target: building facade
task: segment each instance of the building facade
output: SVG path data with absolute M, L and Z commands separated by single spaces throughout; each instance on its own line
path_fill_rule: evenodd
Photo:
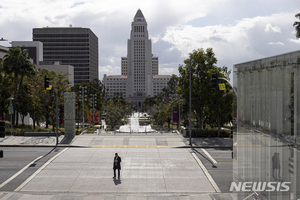
M 127 76 L 127 57 L 121 57 L 121 75 Z M 158 62 L 158 57 L 152 57 L 152 75 L 158 75 L 158 68 L 159 70 L 158 66 L 159 60 Z
M 237 104 L 236 133 L 234 134 L 233 169 L 233 181 L 237 184 L 247 184 L 247 187 L 237 187 L 233 190 L 237 195 L 237 199 L 248 199 L 250 194 L 254 199 L 267 200 L 295 200 L 300 198 L 300 155 L 299 151 L 300 147 L 300 51 L 288 53 L 234 65 L 234 84 L 237 89 Z
M 167 82 L 170 80 L 171 76 L 167 75 L 159 75 L 159 61 L 158 57 L 154 57 L 152 53 L 152 44 L 149 38 L 147 23 L 145 18 L 141 10 L 139 9 L 136 14 L 131 25 L 130 39 L 128 39 L 127 46 L 127 57 L 121 57 L 121 75 L 117 75 L 111 76 L 104 75 L 103 83 L 107 89 L 107 98 L 112 98 L 116 92 L 122 93 L 125 98 L 134 104 L 140 109 L 143 105 L 146 97 L 152 97 L 160 92 L 161 92 L 162 88 L 167 86 Z M 126 87 L 126 91 L 124 90 Z
M 19 46 L 22 51 L 25 49 L 29 50 L 28 51 L 28 54 L 29 56 L 32 60 L 34 64 L 39 65 L 40 62 L 43 61 L 43 43 L 38 41 L 11 41 L 12 47 L 16 47 Z
M 43 43 L 43 51 L 44 61 L 61 61 L 63 65 L 70 65 L 74 66 L 74 83 L 79 84 L 83 82 L 89 82 L 98 77 L 99 70 L 98 65 L 98 39 L 96 35 L 89 28 L 73 27 L 70 24 L 70 27 L 55 27 L 33 28 L 33 41 L 39 41 Z
M 7 53 L 9 49 L 10 48 L 6 47 L 0 45 L 0 61 L 3 60 L 4 57 Z
M 62 74 L 66 74 L 66 78 L 69 80 L 70 84 L 70 86 L 74 86 L 74 67 L 70 65 L 64 65 L 59 61 L 49 62 L 51 61 L 43 61 L 39 63 L 41 64 L 35 66 L 36 70 L 48 69 L 49 71 L 53 71 L 57 74 L 62 73 Z

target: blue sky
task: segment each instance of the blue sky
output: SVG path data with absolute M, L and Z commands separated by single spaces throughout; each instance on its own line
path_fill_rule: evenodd
M 149 1 L 133 0 L 124 1 L 120 0 L 70 0 L 66 1 L 56 0 L 37 0 L 33 1 L 17 0 L 0 0 L 0 36 L 11 41 L 32 41 L 32 28 L 48 27 L 66 27 L 70 25 L 89 28 L 99 37 L 99 66 L 100 72 L 99 77 L 101 81 L 103 74 L 115 75 L 120 74 L 121 57 L 127 56 L 127 41 L 130 35 L 131 23 L 137 10 L 141 9 L 148 23 L 148 29 L 152 45 L 152 53 L 159 57 L 159 74 L 178 74 L 178 67 L 192 50 L 200 48 L 213 48 L 218 60 L 217 65 L 232 68 L 233 64 L 293 51 L 300 50 L 300 40 L 296 40 L 292 24 L 296 21 L 295 14 L 300 12 L 300 4 L 299 0 L 205 0 L 163 0 L 153 0 Z M 9 46 L 9 42 L 1 42 L 0 45 Z

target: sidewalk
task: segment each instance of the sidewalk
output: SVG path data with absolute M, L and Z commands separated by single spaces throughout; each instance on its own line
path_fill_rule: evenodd
M 0 199 L 32 200 L 33 199 L 77 199 L 84 200 L 97 199 L 110 200 L 169 200 L 173 199 L 182 200 L 195 200 L 232 199 L 231 194 L 225 194 L 217 193 L 214 186 L 201 169 L 189 149 L 171 148 L 144 148 L 67 148 L 63 151 L 51 162 L 47 163 L 31 176 L 12 193 L 4 192 L 0 193 Z M 122 158 L 121 179 L 113 179 L 112 159 L 116 151 Z
M 148 135 L 144 134 L 126 135 L 110 135 L 84 134 L 74 138 L 70 145 L 71 148 L 66 148 L 46 163 L 12 192 L 0 192 L 0 199 L 30 200 L 35 199 L 44 200 L 65 199 L 88 200 L 97 199 L 110 200 L 194 200 L 233 199 L 231 194 L 226 194 L 218 193 L 219 189 L 203 170 L 201 167 L 201 161 L 195 158 L 190 148 L 175 148 L 178 147 L 186 147 L 187 138 L 183 138 L 182 135 L 174 134 L 156 134 Z M 13 136 L 4 138 L 0 140 L 0 146 L 5 144 L 18 145 L 36 144 L 39 145 L 55 145 L 56 137 L 43 138 L 29 137 L 15 137 Z M 116 152 L 121 156 L 122 161 L 121 179 L 112 179 L 113 174 L 112 165 L 113 161 L 113 157 Z M 210 140 L 193 139 L 194 145 L 207 145 Z M 227 141 L 212 139 L 212 143 L 219 146 Z M 64 136 L 60 136 L 60 142 Z
M 232 148 L 232 138 L 191 138 L 191 142 L 193 147 L 196 148 Z M 184 138 L 183 140 L 186 146 L 189 146 L 189 138 Z
M 85 134 L 76 136 L 67 144 L 61 144 L 65 136 L 59 136 L 58 140 L 59 146 L 78 147 L 93 147 L 97 145 L 105 145 L 101 147 L 109 145 L 117 145 L 146 146 L 144 145 L 153 146 L 183 147 L 190 148 L 189 142 L 189 138 L 183 138 L 182 136 L 175 133 L 166 133 L 162 134 L 158 133 L 147 133 L 149 134 L 141 133 L 132 134 L 126 133 L 104 133 L 102 131 L 100 135 L 96 134 Z M 46 147 L 52 147 L 56 146 L 56 137 L 34 137 L 12 136 L 8 136 L 0 139 L 0 147 L 3 146 L 28 146 L 39 147 L 37 146 Z M 191 138 L 193 148 L 232 148 L 232 138 Z

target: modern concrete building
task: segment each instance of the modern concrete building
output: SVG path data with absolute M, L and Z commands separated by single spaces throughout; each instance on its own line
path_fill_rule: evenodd
M 50 62 L 52 61 L 44 61 L 39 63 L 41 64 L 35 66 L 36 70 L 48 69 L 49 71 L 53 71 L 58 74 L 59 73 L 67 74 L 67 77 L 69 81 L 71 86 L 74 86 L 74 67 L 70 65 L 63 65 L 62 62 L 58 61 Z
M 70 27 L 55 27 L 33 28 L 33 41 L 39 41 L 43 43 L 43 51 L 44 61 L 61 61 L 63 65 L 70 65 L 74 66 L 74 83 L 79 84 L 83 82 L 89 82 L 98 77 L 98 39 L 96 35 L 89 28 L 73 27 L 70 24 Z
M 234 65 L 234 84 L 237 89 L 237 130 L 234 138 L 233 181 L 238 185 L 243 185 L 233 190 L 237 195 L 237 199 L 246 199 L 275 200 L 295 200 L 300 198 L 300 155 L 299 151 L 300 147 L 300 51 L 297 51 Z M 243 187 L 246 183 L 247 187 Z
M 6 47 L 0 45 L 0 60 L 3 60 L 3 58 L 7 53 L 9 49 L 10 48 Z
M 24 49 L 27 49 L 28 51 L 28 53 L 34 64 L 39 65 L 40 62 L 43 61 L 43 43 L 38 41 L 11 41 L 12 47 L 16 47 L 19 46 L 23 52 Z
M 167 75 L 158 75 L 159 70 L 158 61 L 158 57 L 154 57 L 152 53 L 152 44 L 148 34 L 147 23 L 145 18 L 141 10 L 139 9 L 136 14 L 131 25 L 131 29 L 130 38 L 127 43 L 127 57 L 121 57 L 121 75 L 117 75 L 111 76 L 104 75 L 103 82 L 106 88 L 109 88 L 107 92 L 108 98 L 113 97 L 115 92 L 122 92 L 125 98 L 134 104 L 140 109 L 143 105 L 144 101 L 146 97 L 151 97 L 161 92 L 162 88 L 167 86 L 167 82 L 170 80 L 171 76 Z

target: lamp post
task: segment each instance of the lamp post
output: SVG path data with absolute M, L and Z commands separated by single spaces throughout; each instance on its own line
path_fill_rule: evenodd
M 86 99 L 87 95 L 84 93 L 87 93 L 87 86 L 80 86 L 78 87 L 82 90 L 79 90 L 80 95 L 78 96 L 82 97 L 82 101 L 81 99 L 82 103 L 82 112 L 83 124 L 82 128 L 84 128 L 84 101 L 88 100 Z
M 92 106 L 91 104 L 92 110 L 93 114 L 92 112 L 93 124 L 93 131 L 94 131 L 95 117 L 95 110 L 94 109 L 96 105 L 97 107 L 97 100 L 96 102 L 97 99 L 96 94 L 91 94 L 90 97 L 91 95 Z
M 12 135 L 12 115 L 13 111 L 12 102 L 13 98 L 11 97 L 9 98 L 10 102 L 10 109 L 9 110 L 11 122 L 11 137 Z M 3 38 L 2 37 L 2 39 L 3 39 Z
M 192 56 L 190 56 L 189 69 L 189 145 L 192 146 L 191 139 L 191 122 L 192 124 L 191 117 L 191 66 Z

